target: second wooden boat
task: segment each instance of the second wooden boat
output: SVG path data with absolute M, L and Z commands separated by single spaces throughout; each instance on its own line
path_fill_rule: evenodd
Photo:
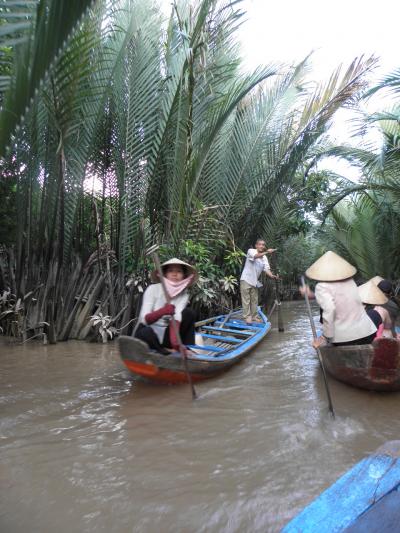
M 227 370 L 239 361 L 258 345 L 271 329 L 271 324 L 260 308 L 258 314 L 260 322 L 254 322 L 247 325 L 243 319 L 241 310 L 225 315 L 218 316 L 196 323 L 196 332 L 203 342 L 188 347 L 195 353 L 187 357 L 188 367 L 192 381 L 195 382 L 215 376 Z M 166 356 L 149 349 L 148 345 L 138 339 L 122 335 L 119 339 L 120 355 L 125 365 L 131 373 L 148 379 L 155 382 L 170 384 L 187 383 L 187 376 L 181 354 L 177 351 Z
M 338 380 L 350 385 L 360 388 L 376 391 L 400 391 L 400 341 L 392 338 L 382 338 L 374 339 L 373 344 L 367 345 L 339 346 L 322 346 L 320 349 L 326 371 Z

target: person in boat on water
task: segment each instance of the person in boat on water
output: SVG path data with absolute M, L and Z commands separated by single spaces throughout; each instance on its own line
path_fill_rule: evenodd
M 258 301 L 258 288 L 263 285 L 258 281 L 263 270 L 269 278 L 276 279 L 280 278 L 271 272 L 269 263 L 265 255 L 273 253 L 276 249 L 266 248 L 266 242 L 262 239 L 258 239 L 255 244 L 255 248 L 250 248 L 247 252 L 245 264 L 240 279 L 240 288 L 243 312 L 243 316 L 247 324 L 254 322 L 262 322 L 257 313 Z
M 396 337 L 398 336 L 395 329 L 396 321 L 400 313 L 400 309 L 398 304 L 395 298 L 392 284 L 389 280 L 385 279 L 381 279 L 378 283 L 378 288 L 384 293 L 388 300 L 385 304 L 381 306 L 388 314 L 389 316 L 386 315 L 384 319 L 384 327 L 386 335 L 389 336 L 389 331 L 391 332 L 391 336 Z
M 322 310 L 323 328 L 323 335 L 317 338 L 313 343 L 314 348 L 324 344 L 331 343 L 335 345 L 354 345 L 371 343 L 376 334 L 377 328 L 364 309 L 356 284 L 353 277 L 356 272 L 356 268 L 334 252 L 328 251 L 307 269 L 306 273 L 307 277 L 318 282 L 315 288 L 315 297 Z
M 161 267 L 166 287 L 172 303 L 167 303 L 157 271 L 153 272 L 151 276 L 153 283 L 144 292 L 142 305 L 138 320 L 139 324 L 135 336 L 148 344 L 150 348 L 164 355 L 168 354 L 179 349 L 179 345 L 170 318 L 174 316 L 184 346 L 195 343 L 195 313 L 188 305 L 189 299 L 188 288 L 198 280 L 198 273 L 194 267 L 176 258 L 173 258 L 163 263 Z
M 382 310 L 384 316 L 389 316 L 387 311 L 381 306 L 389 300 L 384 293 L 379 289 L 372 279 L 371 279 L 357 288 L 362 301 L 365 306 L 366 312 L 377 328 L 376 337 L 384 336 L 384 319 L 382 315 Z

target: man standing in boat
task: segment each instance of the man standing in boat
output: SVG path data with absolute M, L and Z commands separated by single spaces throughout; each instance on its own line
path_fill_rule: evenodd
M 263 271 L 272 279 L 279 279 L 279 277 L 271 272 L 269 263 L 265 255 L 273 253 L 276 249 L 267 249 L 264 239 L 258 239 L 255 244 L 255 248 L 250 248 L 247 252 L 245 265 L 240 278 L 240 289 L 242 302 L 243 314 L 246 323 L 259 322 L 260 320 L 257 315 L 258 299 L 258 288 L 262 286 L 258 279 Z

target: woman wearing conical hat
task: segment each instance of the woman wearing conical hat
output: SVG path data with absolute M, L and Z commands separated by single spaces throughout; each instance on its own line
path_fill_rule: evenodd
M 386 337 L 396 337 L 395 325 L 389 310 L 391 308 L 390 295 L 392 288 L 392 284 L 387 280 L 385 280 L 379 276 L 375 276 L 366 283 L 358 288 L 361 292 L 361 296 L 374 301 L 364 302 L 365 303 L 375 303 L 374 311 L 379 314 L 382 324 L 382 331 L 381 336 Z M 397 306 L 396 305 L 393 301 L 393 306 Z
M 388 280 L 382 278 L 378 276 L 375 276 L 374 280 L 380 290 L 388 297 L 388 301 L 380 307 L 384 308 L 388 313 L 390 318 L 390 322 L 386 317 L 384 317 L 385 326 L 385 330 L 390 329 L 393 337 L 397 337 L 396 328 L 395 329 L 396 322 L 400 313 L 400 309 L 399 304 L 393 290 L 393 284 Z
M 305 273 L 308 277 L 318 282 L 315 289 L 315 297 L 322 310 L 323 326 L 323 335 L 315 341 L 315 345 L 320 345 L 329 342 L 335 345 L 369 344 L 375 336 L 377 328 L 367 314 L 362 303 L 357 287 L 353 277 L 356 272 L 356 268 L 334 252 L 328 251 L 315 262 Z
M 151 276 L 154 283 L 145 289 L 141 310 L 139 316 L 139 324 L 135 336 L 144 341 L 153 349 L 164 355 L 168 355 L 171 351 L 178 350 L 179 346 L 174 329 L 170 323 L 171 315 L 175 318 L 183 345 L 195 344 L 195 332 L 194 328 L 195 318 L 195 313 L 188 305 L 189 299 L 188 288 L 198 280 L 198 274 L 194 267 L 177 258 L 173 258 L 163 263 L 161 267 L 167 291 L 172 303 L 167 303 L 163 289 L 156 271 Z
M 377 328 L 376 338 L 383 336 L 384 328 L 384 319 L 390 320 L 389 313 L 381 306 L 389 300 L 381 290 L 380 290 L 376 284 L 376 279 L 373 278 L 358 287 L 359 294 L 362 301 L 365 306 L 366 312 Z M 385 336 L 388 336 L 386 331 Z

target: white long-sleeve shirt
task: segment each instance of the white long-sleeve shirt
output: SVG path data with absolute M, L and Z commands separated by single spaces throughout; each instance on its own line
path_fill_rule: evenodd
M 315 294 L 316 299 L 323 311 L 323 334 L 332 342 L 347 342 L 366 337 L 376 332 L 377 328 L 367 314 L 360 298 L 356 283 L 352 278 L 343 281 L 329 282 L 320 282 L 316 285 Z
M 250 285 L 254 287 L 261 287 L 262 285 L 258 280 L 260 274 L 264 271 L 266 272 L 270 270 L 270 266 L 268 261 L 265 255 L 261 257 L 257 258 L 253 257 L 258 253 L 256 249 L 249 249 L 247 252 L 245 265 L 241 275 L 240 279 L 246 281 Z
M 149 285 L 145 291 L 143 296 L 143 300 L 139 317 L 139 323 L 147 324 L 145 318 L 147 314 L 156 310 L 162 307 L 167 303 L 161 283 Z M 189 302 L 188 290 L 185 290 L 170 300 L 175 307 L 175 312 L 174 316 L 177 321 L 182 322 L 182 312 Z M 169 324 L 170 316 L 165 316 L 152 324 L 150 326 L 155 332 L 160 342 L 162 342 L 164 337 L 165 331 Z

